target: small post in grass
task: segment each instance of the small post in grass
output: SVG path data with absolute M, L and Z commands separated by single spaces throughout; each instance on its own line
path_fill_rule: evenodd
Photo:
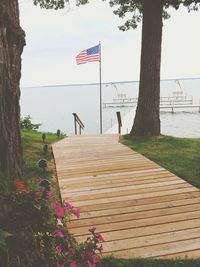
M 44 132 L 42 135 L 43 144 L 45 142 L 46 138 L 46 134 Z
M 47 154 L 48 150 L 48 144 L 44 144 L 43 149 L 44 153 Z
M 59 138 L 61 133 L 60 129 L 58 129 L 57 132 L 57 137 Z
M 38 163 L 38 165 L 43 171 L 44 173 L 45 171 L 46 166 L 47 168 L 47 163 L 46 159 L 40 159 Z

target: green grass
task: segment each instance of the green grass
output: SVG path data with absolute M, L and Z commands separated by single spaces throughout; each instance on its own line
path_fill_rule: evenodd
M 45 143 L 48 144 L 48 152 L 45 154 L 43 150 L 44 142 L 43 144 L 42 137 L 42 133 L 34 131 L 26 130 L 22 130 L 22 136 L 23 144 L 24 156 L 25 166 L 24 173 L 25 179 L 34 179 L 41 176 L 44 178 L 48 179 L 52 176 L 53 172 L 52 156 L 51 144 L 59 140 L 59 139 L 56 134 L 50 133 L 46 133 L 46 138 Z M 39 168 L 38 163 L 39 159 L 46 159 L 47 161 L 47 167 L 45 173 L 44 173 L 42 169 Z
M 122 136 L 122 143 L 157 163 L 171 172 L 182 178 L 187 181 L 191 184 L 199 188 L 200 188 L 200 138 L 178 138 L 166 136 L 154 137 L 133 137 L 128 135 Z
M 129 260 L 123 259 L 118 259 L 110 257 L 108 258 L 104 258 L 102 262 L 103 267 L 199 267 L 200 265 L 200 260 L 196 259 L 187 259 L 181 260 L 183 259 L 167 260 L 163 260 L 157 259 L 159 260 L 143 259 L 127 259 Z

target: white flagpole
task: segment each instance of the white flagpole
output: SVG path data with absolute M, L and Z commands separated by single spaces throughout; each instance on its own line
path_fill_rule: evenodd
M 101 42 L 99 42 L 99 51 L 100 57 L 99 66 L 99 70 L 100 86 L 100 134 L 102 134 L 102 127 L 103 129 L 102 122 L 102 89 L 101 74 Z

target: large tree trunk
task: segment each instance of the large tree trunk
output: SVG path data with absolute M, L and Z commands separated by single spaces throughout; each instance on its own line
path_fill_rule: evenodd
M 20 92 L 19 83 L 21 75 L 21 55 L 25 42 L 25 35 L 19 24 L 19 9 L 17 0 L 0 0 L 0 171 L 11 178 L 22 178 L 22 164 L 23 166 L 22 148 L 20 130 L 20 109 L 19 104 Z
M 161 51 L 162 29 L 162 22 L 163 0 L 143 0 L 143 14 L 142 37 L 142 42 L 140 76 L 139 95 L 135 118 L 133 126 L 130 135 L 146 136 L 156 136 L 160 134 L 160 112 L 159 108 L 160 104 L 160 73 Z

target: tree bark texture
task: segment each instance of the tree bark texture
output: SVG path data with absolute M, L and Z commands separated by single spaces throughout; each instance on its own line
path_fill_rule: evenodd
M 19 9 L 17 0 L 0 0 L 0 171 L 2 172 L 11 178 L 21 178 L 22 176 L 23 157 L 22 152 L 22 147 L 20 129 L 20 105 L 19 107 L 20 91 L 19 85 L 21 74 L 21 56 L 25 42 L 25 35 L 19 24 Z
M 160 72 L 161 52 L 162 30 L 162 22 L 163 0 L 143 0 L 143 13 L 142 36 L 141 63 L 140 70 L 140 74 L 139 95 L 137 108 L 133 126 L 130 134 L 140 136 L 158 136 L 160 133 Z

